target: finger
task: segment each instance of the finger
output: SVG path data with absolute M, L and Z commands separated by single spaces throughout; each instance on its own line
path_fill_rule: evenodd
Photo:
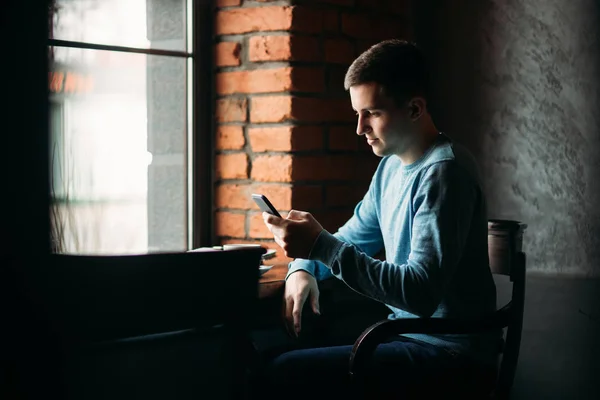
M 264 222 L 268 224 L 274 225 L 276 226 L 281 224 L 282 220 L 283 219 L 276 216 L 266 212 L 263 212 L 262 215 Z
M 293 326 L 292 313 L 293 305 L 293 301 L 291 297 L 289 298 L 284 298 L 282 305 L 282 318 L 284 326 L 286 332 L 290 337 L 294 337 L 292 326 Z
M 297 337 L 301 330 L 301 318 L 303 302 L 301 301 L 297 301 L 300 299 L 296 299 L 293 304 L 293 308 L 292 312 L 293 322 L 294 332 Z
M 285 303 L 286 308 L 285 313 L 285 324 L 287 333 L 291 336 L 296 336 L 294 328 L 293 313 L 294 301 L 292 297 L 290 297 L 285 300 L 286 304 Z
M 270 224 L 265 222 L 265 225 L 270 232 L 273 233 L 273 228 L 274 226 Z
M 311 295 L 311 306 L 314 313 L 318 315 L 321 315 L 320 311 L 319 296 L 319 295 L 313 292 Z
M 303 220 L 306 213 L 301 211 L 294 210 L 290 210 L 290 211 L 287 216 L 287 219 L 290 220 Z
M 285 249 L 286 246 L 284 241 L 280 239 L 277 235 L 274 235 L 274 239 L 277 244 L 283 249 Z

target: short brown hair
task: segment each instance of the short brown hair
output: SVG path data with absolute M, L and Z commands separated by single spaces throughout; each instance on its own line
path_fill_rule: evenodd
M 345 75 L 344 84 L 345 90 L 349 90 L 351 86 L 373 82 L 381 85 L 386 95 L 390 96 L 399 104 L 416 96 L 422 96 L 426 98 L 428 93 L 429 77 L 426 63 L 423 55 L 419 48 L 414 43 L 397 39 L 383 41 L 374 45 L 362 53 L 351 65 Z

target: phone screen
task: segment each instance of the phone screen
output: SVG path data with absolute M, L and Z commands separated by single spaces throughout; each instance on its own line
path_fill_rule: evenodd
M 266 196 L 259 194 L 252 194 L 253 199 L 262 211 L 269 213 L 278 217 L 281 218 L 281 216 L 279 213 L 271 203 Z

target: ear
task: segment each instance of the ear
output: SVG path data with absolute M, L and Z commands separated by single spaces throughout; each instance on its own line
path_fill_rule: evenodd
M 424 98 L 420 97 L 416 97 L 412 99 L 411 99 L 409 103 L 409 113 L 411 120 L 415 121 L 419 119 L 425 112 L 426 108 L 426 101 Z

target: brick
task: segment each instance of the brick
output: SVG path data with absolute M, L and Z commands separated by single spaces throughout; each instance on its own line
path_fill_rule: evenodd
M 262 184 L 253 186 L 253 193 L 264 194 L 279 211 L 289 211 L 292 206 L 292 187 L 287 184 Z M 252 201 L 252 210 L 259 210 L 258 206 Z
M 245 231 L 245 214 L 228 212 L 226 211 L 217 211 L 215 214 L 215 235 L 222 237 L 237 237 L 242 238 L 246 236 Z
M 222 72 L 217 74 L 216 81 L 216 90 L 219 95 L 225 95 L 239 93 L 262 93 L 292 91 L 305 92 L 320 92 L 324 90 L 324 72 L 322 68 L 306 67 L 286 67 L 282 68 L 261 69 L 249 71 Z
M 315 9 L 309 7 L 295 6 L 293 10 L 293 25 L 290 31 L 299 32 L 320 34 L 323 29 L 323 11 Z
M 297 5 L 295 6 L 276 6 L 254 7 L 247 7 L 223 10 L 218 11 L 216 16 L 215 31 L 216 35 L 223 35 L 240 34 L 252 32 L 271 31 L 281 31 L 311 33 L 321 33 L 323 26 L 323 12 L 317 9 Z
M 250 120 L 252 123 L 281 122 L 290 120 L 292 115 L 292 96 L 262 96 L 260 97 L 254 97 L 251 99 Z
M 229 98 L 218 99 L 216 103 L 216 113 L 215 117 L 218 122 L 245 122 L 247 119 L 247 98 L 227 97 Z
M 402 22 L 397 19 L 384 18 L 366 14 L 359 14 L 343 13 L 341 20 L 341 29 L 342 33 L 355 38 L 366 39 L 374 39 L 383 40 L 402 36 L 404 31 Z
M 295 156 L 292 171 L 292 181 L 310 181 L 321 180 L 328 181 L 333 180 L 348 181 L 357 179 L 357 158 L 349 155 L 331 155 L 307 156 Z
M 248 133 L 251 147 L 253 152 L 278 151 L 293 151 L 314 150 L 322 148 L 322 144 L 323 140 L 321 127 L 303 126 L 280 126 L 276 127 L 261 127 L 249 128 Z
M 385 15 L 387 16 L 392 15 L 403 16 L 407 16 L 411 15 L 411 0 L 395 0 L 391 1 L 377 0 L 356 0 L 355 8 L 358 9 L 372 10 L 379 13 L 381 15 Z
M 353 42 L 343 39 L 327 39 L 324 44 L 325 57 L 325 61 L 330 63 L 351 64 L 354 59 L 355 51 Z
M 332 233 L 336 232 L 339 228 L 349 220 L 353 213 L 353 207 L 347 207 L 347 208 L 335 210 L 330 210 L 312 213 L 317 220 L 327 231 Z
M 329 99 L 317 98 L 299 97 L 294 99 L 293 106 L 293 111 L 292 115 L 295 120 L 307 122 L 335 122 L 354 121 L 355 117 L 349 99 Z
M 323 31 L 327 33 L 335 33 L 339 32 L 340 28 L 340 18 L 338 10 L 323 10 Z
M 333 126 L 329 128 L 328 148 L 331 150 L 339 150 L 354 151 L 358 150 L 358 143 L 361 139 L 355 132 L 354 126 Z M 363 136 L 362 140 L 366 141 Z
M 381 159 L 373 154 L 357 153 L 351 154 L 302 155 L 295 155 L 293 159 L 291 182 L 298 183 L 305 181 L 309 182 L 322 181 L 350 181 L 354 182 L 365 181 L 370 181 Z
M 350 206 L 354 207 L 364 196 L 369 186 L 352 184 L 353 185 L 333 185 L 325 187 L 326 193 L 326 205 L 335 207 L 344 206 Z
M 323 203 L 323 185 L 303 185 L 301 186 L 292 186 L 292 205 L 291 209 L 294 209 L 304 211 L 322 207 Z
M 282 214 L 287 212 L 292 209 L 300 210 L 304 210 L 319 208 L 323 206 L 323 185 L 312 185 L 290 186 L 289 184 L 275 183 L 264 183 L 262 184 L 221 184 L 217 186 L 215 197 L 217 208 L 227 208 L 259 211 L 259 208 L 251 198 L 251 193 L 263 194 L 268 197 L 272 203 Z
M 249 38 L 248 49 L 248 54 L 249 60 L 253 62 L 264 61 L 287 61 L 292 59 L 291 38 L 289 35 L 272 35 L 268 36 L 254 36 Z
M 385 6 L 386 11 L 390 12 L 397 15 L 408 16 L 412 15 L 412 4 L 411 0 L 397 0 L 390 2 L 386 2 Z
M 249 60 L 253 62 L 272 61 L 300 61 L 313 62 L 320 61 L 319 42 L 317 38 L 311 36 L 270 35 L 266 36 L 254 36 L 249 39 Z
M 271 127 L 249 128 L 248 131 L 248 135 L 251 147 L 253 152 L 278 151 L 292 151 L 292 126 L 283 126 L 281 127 Z
M 364 8 L 374 10 L 382 10 L 385 5 L 386 4 L 381 5 L 381 0 L 356 0 L 356 5 L 355 3 L 356 8 Z M 401 0 L 393 0 L 393 2 L 397 2 Z M 385 1 L 384 3 L 390 3 L 389 1 Z
M 355 0 L 318 0 L 319 3 L 326 3 L 335 5 L 346 6 L 353 6 Z
M 247 210 L 253 207 L 254 203 L 250 197 L 252 189 L 250 185 L 246 184 L 220 184 L 216 186 L 215 199 L 215 204 L 217 208 L 226 208 Z
M 373 150 L 371 146 L 368 143 L 366 139 L 365 139 L 363 135 L 362 137 L 358 137 L 357 151 L 360 153 L 372 154 Z
M 308 93 L 306 92 L 319 93 L 325 91 L 325 73 L 323 67 L 294 67 L 292 71 L 292 91 Z
M 379 41 L 377 40 L 372 39 L 369 39 L 365 40 L 357 40 L 356 43 L 356 55 L 357 57 Z
M 259 209 L 255 202 L 251 198 L 252 193 L 264 194 L 279 211 L 289 211 L 292 206 L 292 187 L 287 184 L 272 183 L 266 184 L 233 184 L 223 183 L 216 186 L 215 201 L 215 205 L 219 208 L 226 208 L 258 211 Z
M 332 122 L 354 122 L 355 118 L 355 114 L 351 107 L 350 98 L 337 99 L 314 98 L 304 97 L 296 97 L 293 102 L 292 109 L 292 119 L 309 123 Z
M 217 7 L 221 8 L 222 7 L 236 6 L 240 6 L 242 2 L 242 0 L 217 0 Z
M 221 42 L 216 44 L 215 49 L 215 62 L 216 66 L 220 67 L 233 66 L 239 66 L 241 63 L 240 55 L 241 51 L 241 44 L 237 42 Z
M 273 204 L 280 212 L 285 213 L 292 209 L 303 210 L 303 211 L 322 207 L 323 203 L 323 185 L 312 185 L 290 186 L 288 184 L 274 183 L 268 183 L 270 184 L 254 185 L 251 189 L 253 193 L 258 193 L 263 194 L 268 197 Z M 259 210 L 258 206 L 253 202 L 252 209 Z
M 357 168 L 356 179 L 363 181 L 370 181 L 381 159 L 370 152 L 367 154 L 360 154 L 360 153 L 355 156 L 355 161 Z
M 249 71 L 222 72 L 217 74 L 216 79 L 216 90 L 218 94 L 222 95 L 238 93 L 256 93 L 279 92 L 288 91 L 292 89 L 292 67 L 284 67 L 286 68 L 266 69 L 261 69 Z
M 261 211 L 257 213 L 251 213 L 249 217 L 249 223 L 248 236 L 252 238 L 263 239 L 272 239 L 273 235 L 268 229 L 263 219 Z
M 265 7 L 247 7 L 234 9 L 222 10 L 217 12 L 215 26 L 217 35 L 238 34 L 263 31 L 289 31 L 292 27 L 292 19 L 294 7 L 288 6 L 269 6 Z
M 291 39 L 292 57 L 292 61 L 301 61 L 312 62 L 321 61 L 320 41 L 317 37 L 311 36 L 292 36 Z
M 253 180 L 265 182 L 292 182 L 292 155 L 272 156 L 265 155 L 263 156 L 257 156 L 252 163 L 252 169 L 251 176 Z
M 379 29 L 375 25 L 375 20 L 371 15 L 351 14 L 343 13 L 341 19 L 341 31 L 345 34 L 357 38 L 379 38 Z M 370 32 L 362 32 L 365 30 Z
M 333 99 L 302 97 L 282 96 L 261 96 L 251 98 L 251 103 L 250 122 L 255 123 L 280 122 L 291 121 L 300 121 L 309 123 L 336 122 L 354 122 L 355 118 L 349 99 Z
M 218 150 L 239 150 L 243 148 L 245 144 L 245 140 L 243 132 L 243 127 L 239 125 L 221 125 L 217 127 L 216 148 Z
M 248 179 L 248 156 L 244 153 L 235 153 L 233 154 L 220 154 L 215 157 L 215 168 L 216 176 L 220 179 Z
M 293 128 L 291 151 L 296 151 L 319 150 L 323 148 L 323 128 L 319 126 L 297 126 Z
M 327 74 L 326 78 L 327 86 L 327 93 L 337 96 L 349 97 L 344 87 L 344 81 L 348 66 L 347 64 L 342 65 L 340 64 L 330 64 L 327 68 Z

